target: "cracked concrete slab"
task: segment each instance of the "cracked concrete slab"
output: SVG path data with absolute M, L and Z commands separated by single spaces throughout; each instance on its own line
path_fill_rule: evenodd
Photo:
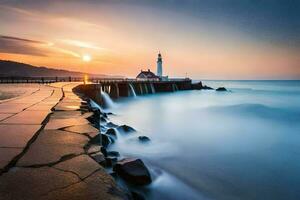
M 88 124 L 89 122 L 89 121 L 83 118 L 78 117 L 76 118 L 55 119 L 51 118 L 50 119 L 46 126 L 45 125 L 45 130 L 49 129 L 50 131 L 51 129 L 54 130 L 59 129 L 67 127 L 74 125 L 81 125 Z
M 104 169 L 96 162 L 87 155 L 81 155 L 59 163 L 53 166 L 55 168 L 57 168 L 66 171 L 71 171 L 78 175 L 81 179 L 83 179 L 87 177 L 97 170 L 101 169 L 104 173 Z
M 10 114 L 0 113 L 0 121 L 4 120 L 4 119 L 13 115 L 14 114 Z
M 67 127 L 63 129 L 63 130 L 76 133 L 81 134 L 86 134 L 92 138 L 99 134 L 99 130 L 89 124 L 85 124 L 83 125 L 79 125 Z
M 26 110 L 24 111 L 19 113 L 7 119 L 0 122 L 2 124 L 41 124 L 45 118 L 46 118 L 49 113 L 49 111 L 32 111 Z
M 56 130 L 43 130 L 39 136 L 36 140 L 30 147 L 24 156 L 17 162 L 17 166 L 35 166 L 46 165 L 52 163 L 59 162 L 64 156 L 71 155 L 79 155 L 84 153 L 83 147 L 88 141 L 87 137 L 77 134 L 64 131 Z
M 41 168 L 15 168 L 11 169 L 8 173 L 4 173 L 0 178 L 0 200 L 33 200 L 42 199 L 43 195 L 47 194 L 48 192 L 56 190 L 58 188 L 63 188 L 80 181 L 77 176 L 71 173 L 65 172 L 60 171 L 50 167 L 43 167 Z
M 0 124 L 0 139 L 1 137 L 0 143 L 0 147 L 25 147 L 29 140 L 34 136 L 36 132 L 40 129 L 41 125 L 12 125 Z
M 88 199 L 97 200 L 113 200 L 130 199 L 120 190 L 119 190 L 111 176 L 101 171 L 97 171 L 83 181 L 72 185 L 69 187 L 53 191 L 47 194 L 42 200 L 51 200 L 55 199 L 64 200 L 71 200 L 69 199 L 76 200 Z
M 0 171 L 4 169 L 4 167 L 8 165 L 12 159 L 22 152 L 24 150 L 20 148 L 0 148 Z
M 51 116 L 51 119 L 65 119 L 78 117 L 82 116 L 82 112 L 80 111 L 76 111 L 76 110 L 74 111 L 58 111 L 54 112 Z

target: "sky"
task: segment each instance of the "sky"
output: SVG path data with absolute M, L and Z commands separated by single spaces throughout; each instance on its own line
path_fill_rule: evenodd
M 300 79 L 300 1 L 296 0 L 151 0 L 45 0 L 0 0 L 0 59 L 17 61 L 41 66 L 100 74 L 119 75 L 130 77 L 135 77 L 142 69 L 156 71 L 156 61 L 158 52 L 162 52 L 163 62 L 163 73 L 172 77 L 183 77 L 187 76 L 196 79 Z M 92 57 L 88 63 L 85 58 Z

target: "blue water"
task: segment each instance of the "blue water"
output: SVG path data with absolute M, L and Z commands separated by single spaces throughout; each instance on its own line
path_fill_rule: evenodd
M 114 122 L 120 124 L 127 124 L 137 129 L 138 133 L 118 139 L 111 148 L 120 151 L 123 156 L 132 156 L 142 158 L 150 167 L 154 176 L 154 183 L 143 189 L 149 199 L 192 199 L 281 199 L 300 199 L 300 81 L 204 81 L 205 84 L 213 87 L 224 86 L 231 92 L 201 91 L 180 91 L 171 93 L 148 95 L 121 99 L 116 102 L 116 107 L 111 109 L 116 115 L 109 118 Z M 140 144 L 136 139 L 136 135 L 145 135 L 151 138 L 151 144 Z

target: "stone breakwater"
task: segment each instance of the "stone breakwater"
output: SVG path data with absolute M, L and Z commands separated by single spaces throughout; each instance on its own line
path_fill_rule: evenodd
M 43 122 L 42 126 L 18 156 L 11 162 L 2 169 L 0 176 L 0 200 L 32 200 L 37 199 L 41 200 L 66 199 L 106 199 L 110 200 L 127 199 L 132 199 L 131 195 L 127 194 L 118 187 L 113 179 L 99 163 L 104 157 L 99 144 L 95 144 L 95 138 L 99 137 L 99 130 L 92 126 L 94 119 L 94 113 L 90 112 L 86 102 L 72 92 L 72 88 L 77 85 L 69 84 L 62 87 L 62 95 L 61 99 L 52 109 L 52 111 Z M 18 138 L 13 139 L 18 141 Z

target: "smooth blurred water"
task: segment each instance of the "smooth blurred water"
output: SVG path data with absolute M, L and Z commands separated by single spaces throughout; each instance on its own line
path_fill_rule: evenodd
M 158 94 L 121 99 L 112 110 L 116 115 L 109 118 L 115 123 L 131 125 L 139 132 L 118 140 L 111 148 L 121 152 L 123 156 L 134 156 L 142 158 L 155 171 L 160 171 L 152 184 L 146 190 L 149 199 L 223 199 L 300 199 L 300 81 L 204 81 L 204 84 L 214 87 L 224 86 L 232 92 L 200 91 L 179 91 L 174 93 Z M 151 137 L 151 144 L 140 144 L 136 139 L 136 135 L 145 135 Z

